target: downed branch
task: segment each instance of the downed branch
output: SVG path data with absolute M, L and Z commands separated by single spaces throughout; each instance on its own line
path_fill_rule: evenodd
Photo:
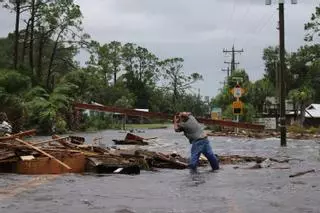
M 297 177 L 300 176 L 304 175 L 308 173 L 312 173 L 317 172 L 313 169 L 309 170 L 306 171 L 300 172 L 290 175 L 289 174 L 289 178 Z

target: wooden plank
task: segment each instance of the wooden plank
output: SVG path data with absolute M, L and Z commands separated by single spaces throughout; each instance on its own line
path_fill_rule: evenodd
M 166 119 L 171 120 L 173 119 L 173 115 L 165 114 L 166 113 L 153 112 L 149 112 L 139 111 L 132 109 L 121 108 L 112 106 L 103 106 L 90 104 L 76 103 L 74 105 L 75 110 L 76 109 L 88 109 L 97 111 L 110 112 L 120 113 L 128 115 L 135 116 L 149 117 Z M 251 123 L 237 122 L 221 120 L 215 120 L 203 118 L 196 117 L 197 120 L 201 123 L 203 123 L 209 125 L 217 125 L 224 126 L 241 128 L 246 129 L 251 129 L 262 130 L 264 129 L 264 125 L 254 124 Z
M 64 149 L 52 148 L 42 148 L 43 151 L 59 152 L 68 153 L 66 152 L 75 153 L 83 153 L 83 151 L 79 150 Z
M 0 161 L 10 158 L 14 157 L 17 155 L 12 151 L 9 151 L 5 152 L 4 153 L 2 152 L 0 156 Z
M 42 145 L 43 144 L 57 141 L 58 142 L 61 140 L 67 139 L 70 137 L 59 137 L 61 138 L 57 138 L 46 140 L 47 141 L 35 142 L 31 144 L 35 146 Z
M 57 162 L 61 165 L 68 169 L 69 170 L 71 170 L 71 168 L 67 165 L 53 156 L 44 151 L 37 147 L 32 145 L 29 143 L 17 138 L 15 138 L 15 140 L 35 150 L 50 158 L 51 159 L 55 160 Z
M 66 141 L 66 139 L 62 139 L 62 137 L 58 135 L 52 135 L 53 140 L 54 139 L 58 139 L 57 142 L 61 144 L 63 146 L 70 149 L 76 148 L 76 145 L 74 144 L 72 144 Z
M 19 138 L 25 136 L 30 136 L 35 134 L 37 132 L 35 131 L 37 130 L 34 129 L 30 130 L 14 134 L 2 137 L 0 137 L 0 142 L 5 141 L 12 140 L 16 138 Z

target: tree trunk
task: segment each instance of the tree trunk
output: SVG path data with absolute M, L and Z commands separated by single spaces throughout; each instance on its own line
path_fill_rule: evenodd
M 22 50 L 22 54 L 21 63 L 24 64 L 25 54 L 26 56 L 26 50 L 28 42 L 29 36 L 29 32 L 30 22 L 31 20 L 29 19 L 27 23 L 27 24 L 25 32 L 23 46 Z
M 115 66 L 114 71 L 114 87 L 116 85 L 117 77 L 117 71 Z
M 30 36 L 29 53 L 29 62 L 30 68 L 32 72 L 32 76 L 34 76 L 34 61 L 33 52 L 34 36 L 34 30 L 35 14 L 35 0 L 32 0 L 31 3 L 31 15 L 30 32 Z M 35 83 L 37 82 L 32 82 Z M 33 78 L 34 80 L 34 77 Z
M 15 35 L 14 52 L 14 69 L 16 70 L 18 66 L 18 54 L 19 38 L 19 31 L 20 17 L 21 1 L 19 0 L 17 0 L 15 1 L 16 5 L 16 13 L 15 30 Z
M 305 119 L 305 107 L 306 109 L 305 104 L 303 101 L 300 106 L 300 126 L 303 127 Z
M 48 70 L 46 82 L 46 86 L 49 91 L 51 91 L 50 84 L 50 80 L 52 73 L 52 68 L 53 64 L 57 49 L 59 40 L 61 35 L 65 28 L 62 28 L 59 33 L 56 39 L 53 49 L 50 59 Z
M 173 81 L 173 102 L 174 110 L 177 111 L 177 105 L 178 89 L 178 81 L 177 76 L 174 76 Z
M 43 32 L 40 32 L 39 42 L 38 59 L 37 76 L 38 83 L 39 85 L 42 81 L 42 62 L 43 56 L 44 40 L 45 40 L 44 37 Z

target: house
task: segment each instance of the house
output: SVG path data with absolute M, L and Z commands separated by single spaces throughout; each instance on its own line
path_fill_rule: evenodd
M 312 104 L 308 106 L 305 111 L 305 120 L 304 125 L 307 126 L 313 126 L 317 127 L 320 126 L 320 104 Z
M 306 127 L 311 127 L 311 126 L 315 127 L 319 127 L 320 125 L 320 104 L 310 104 L 305 110 L 305 120 L 303 125 Z M 300 117 L 301 113 L 300 114 L 300 110 L 295 111 L 297 112 L 293 112 L 287 113 L 286 118 L 290 120 L 289 123 L 292 124 L 297 121 Z
M 270 129 L 274 129 L 278 127 L 280 122 L 279 118 L 280 116 L 280 104 L 277 97 L 266 97 L 263 108 L 263 111 L 261 115 L 262 119 L 263 120 L 267 121 L 268 124 L 269 125 L 265 124 L 266 126 L 270 126 Z M 286 124 L 289 125 L 295 120 L 295 111 L 294 106 L 291 100 L 285 100 L 285 104 L 286 112 L 285 110 L 286 118 Z
M 145 118 L 141 116 L 136 116 L 128 115 L 125 117 L 125 115 L 123 113 L 109 112 L 96 111 L 88 109 L 87 109 L 83 111 L 83 114 L 89 117 L 94 116 L 111 116 L 113 121 L 122 122 L 124 118 L 126 118 L 126 123 L 150 123 L 151 121 L 147 118 Z M 149 109 L 139 109 L 137 108 L 133 110 L 145 112 L 149 112 Z M 99 106 L 104 106 L 104 105 L 94 102 L 91 103 L 91 104 Z M 121 108 L 123 107 L 118 107 Z

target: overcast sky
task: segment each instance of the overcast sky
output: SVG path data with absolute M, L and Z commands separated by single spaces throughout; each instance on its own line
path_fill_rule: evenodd
M 84 16 L 84 30 L 91 35 L 94 40 L 104 43 L 114 40 L 136 43 L 149 49 L 162 59 L 170 57 L 181 57 L 185 58 L 184 69 L 186 73 L 198 72 L 203 75 L 204 81 L 195 84 L 194 92 L 200 91 L 202 95 L 211 97 L 216 95 L 227 73 L 220 71 L 227 66 L 223 61 L 230 61 L 230 57 L 222 52 L 224 48 L 231 49 L 234 43 L 236 49 L 243 49 L 244 53 L 236 55 L 236 60 L 240 62 L 239 68 L 245 68 L 251 80 L 256 80 L 262 77 L 264 70 L 264 65 L 262 59 L 262 52 L 265 47 L 278 44 L 278 31 L 276 30 L 278 18 L 277 5 L 266 6 L 264 0 L 133 0 L 75 0 L 80 6 Z M 286 0 L 285 10 L 286 22 L 286 47 L 288 51 L 293 51 L 304 44 L 304 25 L 310 18 L 311 14 L 319 4 L 319 0 L 300 0 L 297 5 L 292 5 Z M 0 8 L 0 37 L 5 36 L 14 29 L 14 14 L 10 14 L 7 10 Z M 82 63 L 87 59 L 82 54 L 79 58 Z

